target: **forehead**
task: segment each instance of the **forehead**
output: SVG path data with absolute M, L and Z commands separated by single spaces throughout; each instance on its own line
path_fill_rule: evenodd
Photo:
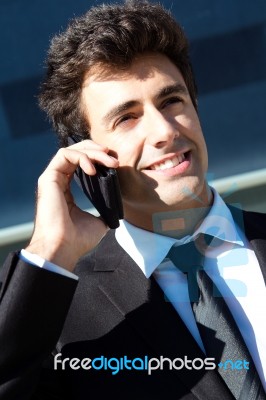
M 105 64 L 95 65 L 85 76 L 83 84 L 83 90 L 87 90 L 96 87 L 101 86 L 102 88 L 108 84 L 118 85 L 130 81 L 146 82 L 150 79 L 155 78 L 155 76 L 161 75 L 161 79 L 166 78 L 181 81 L 179 82 L 185 85 L 183 77 L 179 70 L 168 57 L 159 53 L 148 53 L 137 56 L 128 68 L 120 68 Z

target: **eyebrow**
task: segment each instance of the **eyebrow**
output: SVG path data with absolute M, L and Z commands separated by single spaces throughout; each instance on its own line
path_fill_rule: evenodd
M 184 85 L 180 83 L 174 83 L 176 84 L 169 85 L 161 89 L 156 96 L 156 99 L 159 100 L 162 98 L 172 94 L 179 94 L 188 95 L 188 90 L 185 85 Z
M 138 101 L 132 100 L 120 104 L 111 109 L 103 118 L 103 120 L 106 125 L 110 123 L 112 119 L 124 112 L 128 110 L 130 108 L 138 104 Z
M 132 100 L 120 104 L 112 108 L 103 118 L 103 122 L 107 125 L 116 117 L 118 116 L 132 107 L 136 106 L 140 102 L 136 100 Z M 174 94 L 179 94 L 188 95 L 188 91 L 186 87 L 183 84 L 177 83 L 170 85 L 163 87 L 156 95 L 154 99 L 159 100 L 167 96 L 176 93 Z

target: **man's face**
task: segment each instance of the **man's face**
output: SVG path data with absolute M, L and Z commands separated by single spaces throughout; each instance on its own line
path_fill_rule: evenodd
M 129 69 L 122 72 L 109 67 L 102 75 L 96 72 L 85 79 L 82 94 L 82 105 L 90 124 L 91 139 L 100 144 L 107 146 L 110 150 L 109 154 L 115 156 L 119 161 L 118 173 L 124 205 L 125 217 L 128 221 L 138 226 L 152 230 L 152 213 L 189 208 L 200 207 L 209 203 L 207 186 L 205 182 L 205 175 L 207 168 L 207 150 L 198 117 L 193 105 L 182 75 L 177 68 L 167 57 L 160 54 L 147 54 L 138 57 Z

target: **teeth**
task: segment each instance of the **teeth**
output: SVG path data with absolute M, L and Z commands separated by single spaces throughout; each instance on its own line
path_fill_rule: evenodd
M 184 154 L 183 154 L 179 156 L 178 155 L 179 163 L 183 162 L 185 158 Z
M 153 165 L 151 167 L 152 170 L 163 170 L 177 166 L 179 164 L 184 161 L 186 155 L 182 154 L 178 156 L 175 156 L 171 159 L 169 159 L 162 163 Z

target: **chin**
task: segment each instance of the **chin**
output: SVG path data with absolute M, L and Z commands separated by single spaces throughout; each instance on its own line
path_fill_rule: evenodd
M 208 197 L 207 193 L 208 193 L 206 181 L 194 177 L 186 179 L 181 185 L 179 181 L 177 184 L 172 183 L 170 187 L 161 188 L 161 190 L 158 190 L 157 193 L 160 198 L 161 202 L 169 209 L 176 209 L 194 207 L 201 207 L 205 204 Z

